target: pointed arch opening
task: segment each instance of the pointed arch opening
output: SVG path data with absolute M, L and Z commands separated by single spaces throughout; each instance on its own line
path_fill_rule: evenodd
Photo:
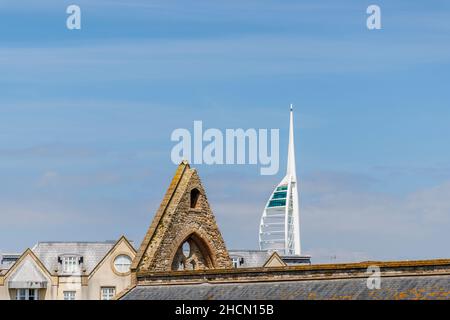
M 187 237 L 179 246 L 172 261 L 172 265 L 171 269 L 174 271 L 193 270 L 201 270 L 213 268 L 213 261 L 211 252 L 205 241 L 196 234 L 193 233 Z

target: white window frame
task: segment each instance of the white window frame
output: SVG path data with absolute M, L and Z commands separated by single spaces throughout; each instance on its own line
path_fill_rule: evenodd
M 112 300 L 115 295 L 116 291 L 116 288 L 111 286 L 112 287 L 101 287 L 101 300 Z
M 63 291 L 63 299 L 66 300 L 76 300 L 76 291 Z
M 66 273 L 74 273 L 78 271 L 79 270 L 78 261 L 78 257 L 76 256 L 66 256 L 62 258 L 63 268 L 63 272 Z
M 113 264 L 116 271 L 121 274 L 125 274 L 131 271 L 130 270 L 130 269 L 132 261 L 131 257 L 125 254 L 120 254 L 115 257 Z M 117 263 L 121 261 L 117 261 L 124 256 L 127 260 L 127 263 L 122 263 L 124 262 L 119 263 Z
M 37 289 L 22 288 L 16 290 L 16 300 L 39 300 L 39 290 Z M 34 298 L 32 299 L 29 298 Z

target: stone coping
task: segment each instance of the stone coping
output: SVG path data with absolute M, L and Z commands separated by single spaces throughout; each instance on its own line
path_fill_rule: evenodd
M 142 272 L 135 274 L 138 285 L 183 284 L 218 282 L 239 282 L 272 281 L 307 280 L 326 279 L 359 278 L 368 277 L 367 268 L 370 266 L 378 266 L 383 276 L 391 276 L 396 277 L 426 275 L 445 275 L 450 274 L 450 259 L 438 259 L 434 260 L 396 261 L 370 261 L 358 263 L 331 264 L 305 265 L 276 267 L 266 268 L 262 267 L 254 268 L 244 268 L 185 271 L 161 272 Z

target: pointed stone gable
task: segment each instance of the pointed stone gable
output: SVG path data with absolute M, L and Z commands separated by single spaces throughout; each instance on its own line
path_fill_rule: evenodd
M 132 266 L 132 272 L 162 272 L 186 270 L 197 270 L 233 268 L 223 239 L 207 200 L 206 194 L 196 170 L 190 168 L 189 164 L 184 161 L 179 165 L 170 185 L 134 260 Z

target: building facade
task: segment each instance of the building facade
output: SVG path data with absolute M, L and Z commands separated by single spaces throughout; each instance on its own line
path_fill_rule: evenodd
M 40 242 L 20 255 L 2 255 L 0 266 L 0 300 L 110 300 L 130 285 L 131 281 L 130 267 L 136 253 L 132 245 L 124 236 L 117 241 L 97 242 Z

